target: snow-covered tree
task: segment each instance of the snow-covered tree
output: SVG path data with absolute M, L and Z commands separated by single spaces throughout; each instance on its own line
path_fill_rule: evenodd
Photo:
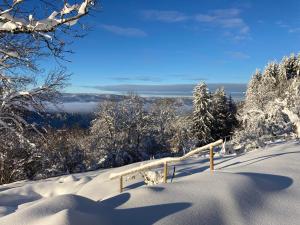
M 12 33 L 16 34 L 20 33 L 25 34 L 35 34 L 42 37 L 51 39 L 51 33 L 56 31 L 57 28 L 63 25 L 72 26 L 76 24 L 80 18 L 87 14 L 90 7 L 94 5 L 95 1 L 93 0 L 83 0 L 79 3 L 75 4 L 71 4 L 67 1 L 56 1 L 58 0 L 50 1 L 38 1 L 38 10 L 34 10 L 35 6 L 31 4 L 31 9 L 33 10 L 28 10 L 28 5 L 26 6 L 27 1 L 19 0 L 13 0 L 11 1 L 3 1 L 3 9 L 1 6 L 0 16 L 1 24 L 0 29 L 1 33 Z M 38 11 L 44 9 L 41 7 L 46 7 L 54 10 L 43 12 Z
M 262 105 L 260 101 L 260 97 L 258 93 L 258 90 L 260 83 L 262 75 L 260 71 L 258 70 L 257 69 L 255 73 L 252 77 L 248 85 L 246 93 L 245 102 L 245 108 L 262 107 L 261 105 Z
M 240 129 L 235 132 L 235 139 L 236 143 L 243 143 L 248 146 L 257 147 L 263 144 L 265 139 L 271 137 L 275 137 L 279 135 L 290 135 L 294 132 L 299 138 L 300 134 L 300 122 L 299 105 L 300 97 L 299 93 L 300 87 L 300 78 L 299 74 L 300 68 L 300 57 L 293 54 L 289 57 L 284 57 L 280 63 L 269 63 L 266 67 L 263 73 L 256 73 L 252 78 L 248 86 L 245 102 L 240 114 L 240 121 L 241 125 Z
M 64 59 L 67 36 L 76 36 L 80 34 L 76 25 L 80 18 L 86 15 L 94 4 L 94 0 L 84 0 L 76 4 L 71 4 L 66 1 L 61 1 L 57 0 L 51 1 L 33 1 L 13 0 L 11 1 L 2 1 L 0 12 L 0 130 L 5 132 L 9 131 L 21 138 L 23 137 L 22 132 L 28 125 L 24 119 L 23 115 L 26 111 L 33 110 L 40 111 L 43 107 L 44 101 L 51 101 L 55 99 L 68 76 L 63 69 L 59 69 L 50 73 L 43 84 L 34 79 L 35 75 L 41 74 L 43 70 L 39 66 L 38 59 L 52 55 L 60 59 Z
M 15 136 L 10 130 L 6 132 L 0 132 L 0 141 L 1 145 L 0 146 L 0 184 L 3 184 L 27 178 L 28 168 L 31 161 L 35 159 L 36 154 L 35 153 L 35 147 L 30 144 L 31 143 L 25 142 L 21 143 L 17 142 Z
M 225 93 L 224 88 L 221 88 L 216 90 L 214 94 L 212 96 L 212 105 L 211 103 L 212 110 L 213 120 L 211 128 L 211 131 L 213 139 L 215 140 L 226 137 L 227 135 L 227 117 L 229 113 L 229 109 L 227 103 L 227 98 Z
M 101 161 L 101 163 L 105 166 L 109 166 L 122 165 L 136 161 L 141 160 L 143 152 L 145 140 L 149 129 L 148 122 L 148 116 L 144 110 L 144 104 L 142 99 L 136 95 L 130 95 L 120 102 L 106 102 L 101 104 L 99 110 L 96 115 L 96 119 L 92 122 L 91 133 L 91 148 L 92 154 L 96 154 L 95 160 Z M 108 163 L 109 165 L 104 165 Z
M 192 132 L 197 139 L 198 140 L 198 144 L 196 145 L 202 145 L 208 143 L 213 140 L 213 138 L 211 134 L 211 128 L 213 124 L 213 119 L 211 103 L 211 95 L 209 92 L 207 85 L 203 82 L 201 82 L 194 88 L 193 95 L 193 117 L 192 122 L 193 120 L 192 128 Z
M 300 74 L 300 67 L 299 63 L 300 55 L 296 56 L 295 54 L 292 54 L 288 57 L 284 57 L 281 62 L 280 65 L 281 71 L 281 75 L 283 80 L 289 80 L 298 77 Z
M 237 112 L 237 106 L 233 99 L 232 100 L 231 94 L 227 100 L 227 107 L 228 111 L 227 112 L 226 122 L 225 132 L 226 136 L 231 136 L 233 133 L 234 129 L 238 127 Z
M 191 128 L 192 128 L 192 119 L 189 114 L 186 116 L 177 116 L 175 120 L 173 122 L 172 121 L 174 130 L 173 135 L 170 141 L 171 148 L 172 152 L 185 154 L 185 153 L 189 151 L 198 143 L 194 136 L 193 136 Z
M 102 159 L 110 157 L 114 154 L 119 155 L 121 150 L 119 146 L 120 138 L 122 141 L 123 137 L 120 131 L 122 126 L 121 123 L 122 118 L 120 114 L 118 104 L 115 102 L 103 102 L 100 106 L 98 111 L 96 115 L 96 119 L 92 123 L 91 130 L 90 145 L 91 143 L 90 150 L 90 158 L 94 160 L 94 164 L 98 163 Z
M 37 135 L 34 136 L 39 140 L 35 147 L 40 151 L 38 151 L 39 157 L 35 160 L 33 164 L 32 173 L 34 173 L 35 178 L 44 178 L 57 175 L 81 172 L 85 170 L 85 145 L 83 145 L 85 131 L 82 129 L 75 128 L 77 129 L 66 129 L 56 130 L 54 129 L 48 130 L 47 134 L 44 134 L 45 138 L 42 138 Z
M 155 143 L 154 147 L 158 150 L 165 150 L 170 148 L 170 141 L 174 135 L 176 127 L 175 128 L 176 115 L 176 111 L 174 99 L 166 98 L 160 98 L 155 101 L 151 107 L 149 112 L 150 114 L 151 125 L 154 137 L 155 137 Z
M 139 96 L 133 93 L 130 93 L 125 100 L 120 103 L 121 111 L 123 116 L 124 130 L 126 134 L 126 141 L 128 145 L 128 149 L 134 157 L 139 157 L 140 152 L 142 149 L 144 139 L 148 132 L 149 128 L 149 117 L 148 113 L 146 113 L 143 99 Z
M 263 75 L 260 80 L 256 95 L 260 100 L 261 105 L 260 106 L 261 109 L 264 110 L 264 107 L 271 101 L 278 96 L 278 92 L 280 91 L 279 84 L 280 84 L 279 77 L 279 65 L 274 62 L 270 62 L 265 68 Z
M 36 157 L 40 157 L 39 153 L 40 149 L 36 148 L 32 142 L 38 138 L 32 139 L 31 131 L 39 132 L 37 128 L 33 124 L 29 124 L 25 118 L 32 110 L 36 113 L 43 111 L 46 102 L 50 101 L 55 102 L 68 76 L 61 64 L 57 64 L 58 69 L 54 69 L 49 72 L 45 71 L 40 65 L 39 59 L 50 59 L 50 56 L 54 56 L 55 60 L 65 60 L 65 53 L 70 52 L 66 47 L 73 39 L 73 37 L 78 37 L 84 33 L 82 28 L 79 23 L 82 17 L 86 16 L 91 8 L 95 4 L 93 0 L 72 1 L 60 0 L 27 1 L 19 0 L 10 0 L 6 1 L 1 1 L 0 14 L 0 141 L 1 145 L 0 150 L 0 177 L 2 183 L 31 177 L 32 162 L 36 161 Z

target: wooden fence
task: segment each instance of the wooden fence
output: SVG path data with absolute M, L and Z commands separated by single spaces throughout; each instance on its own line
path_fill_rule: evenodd
M 110 174 L 110 179 L 115 179 L 119 178 L 120 182 L 120 192 L 124 191 L 123 190 L 123 177 L 128 175 L 137 173 L 162 165 L 164 166 L 164 183 L 167 183 L 168 168 L 168 164 L 178 162 L 186 159 L 193 155 L 194 155 L 209 149 L 210 151 L 210 171 L 212 172 L 214 169 L 214 159 L 213 148 L 217 146 L 222 145 L 223 141 L 224 140 L 218 140 L 218 141 L 211 143 L 201 147 L 195 149 L 180 157 L 168 157 L 164 158 L 136 167 L 117 173 L 114 173 Z

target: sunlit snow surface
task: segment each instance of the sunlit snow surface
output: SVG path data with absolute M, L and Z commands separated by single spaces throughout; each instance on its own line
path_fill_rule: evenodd
M 24 181 L 0 186 L 0 224 L 10 225 L 31 224 L 39 225 L 86 224 L 90 225 L 99 224 L 218 224 L 299 224 L 300 218 L 300 143 L 294 142 L 272 144 L 267 148 L 253 151 L 244 155 L 223 157 L 216 160 L 216 170 L 212 175 L 208 169 L 209 163 L 207 158 L 201 157 L 192 158 L 176 165 L 176 175 L 172 183 L 144 187 L 141 178 L 125 182 L 126 189 L 122 194 L 118 194 L 119 186 L 118 180 L 109 180 L 109 174 L 139 165 L 138 163 L 118 168 L 52 178 L 39 181 Z M 172 165 L 169 171 L 173 171 Z

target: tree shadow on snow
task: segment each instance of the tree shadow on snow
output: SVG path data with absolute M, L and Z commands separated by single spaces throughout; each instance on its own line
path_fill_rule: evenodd
M 41 199 L 42 197 L 41 195 L 37 194 L 31 195 L 13 194 L 0 194 L 0 206 L 4 206 L 17 207 L 22 204 L 35 201 Z
M 205 207 L 198 212 L 200 221 L 199 224 L 252 224 L 257 211 L 259 214 L 272 215 L 272 211 L 275 211 L 273 202 L 268 199 L 272 199 L 272 196 L 276 195 L 280 192 L 288 188 L 293 184 L 293 180 L 289 177 L 277 175 L 270 174 L 256 173 L 237 173 L 240 175 L 246 176 L 251 182 L 242 182 L 238 184 L 231 186 L 232 197 L 237 206 L 236 208 L 239 212 L 242 220 L 238 222 L 237 221 L 233 222 L 234 218 L 229 218 L 225 216 L 226 211 L 223 204 L 219 204 L 221 199 L 212 199 L 206 203 Z
M 154 223 L 165 217 L 190 207 L 193 204 L 184 202 L 163 204 L 146 206 L 132 208 L 118 209 L 119 206 L 127 202 L 130 198 L 130 193 L 124 193 L 117 196 L 104 200 L 99 203 L 101 208 L 110 215 L 111 220 L 112 224 L 138 224 L 149 225 Z
M 271 155 L 263 156 L 258 157 L 247 160 L 238 161 L 231 164 L 220 167 L 216 170 L 219 170 L 230 167 L 231 166 L 240 165 L 238 164 L 243 164 L 243 166 L 249 165 L 262 161 L 272 158 L 284 155 L 293 154 L 299 154 L 300 152 L 300 151 L 291 151 L 293 152 L 288 152 L 272 154 Z M 218 163 L 221 164 L 223 163 Z
M 192 167 L 184 168 L 177 170 L 176 171 L 174 178 L 175 179 L 181 177 L 192 175 L 196 173 L 199 173 L 204 171 L 208 169 L 209 167 L 210 166 L 206 166 L 198 167 L 200 166 L 196 166 Z
M 293 179 L 289 177 L 277 175 L 270 174 L 256 173 L 237 173 L 243 175 L 250 178 L 251 183 L 245 183 L 238 187 L 233 191 L 235 198 L 235 200 L 239 206 L 240 212 L 246 221 L 250 221 L 254 211 L 256 211 L 268 213 L 273 210 L 274 206 L 271 202 L 267 200 L 271 196 L 277 195 L 279 191 L 280 192 L 290 187 L 293 183 Z M 252 210 L 252 214 L 247 213 Z
M 238 174 L 246 176 L 250 178 L 253 182 L 255 187 L 262 192 L 277 192 L 285 189 L 289 187 L 293 184 L 293 179 L 289 177 L 278 175 L 269 174 L 257 173 L 241 172 L 243 173 L 238 173 Z
M 164 187 L 152 186 L 148 186 L 148 190 L 149 189 L 155 192 L 160 192 L 164 190 L 165 188 Z
M 145 185 L 144 181 L 140 181 L 126 186 L 124 188 L 125 191 L 128 190 L 137 188 L 142 186 Z
M 189 166 L 194 165 L 200 165 L 198 164 L 209 162 L 209 158 L 192 158 L 193 161 L 190 160 L 192 159 L 187 159 L 182 161 L 175 164 L 173 164 L 179 167 L 182 166 L 191 165 Z

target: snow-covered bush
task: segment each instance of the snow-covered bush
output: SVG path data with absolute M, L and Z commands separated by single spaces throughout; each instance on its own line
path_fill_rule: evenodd
M 34 158 L 34 147 L 29 143 L 25 141 L 21 143 L 21 142 L 16 141 L 14 135 L 10 132 L 6 132 L 4 133 L 0 133 L 0 144 L 1 142 L 0 149 L 0 184 L 12 182 L 18 180 L 25 179 L 31 175 L 31 163 Z
M 164 175 L 162 171 L 154 171 L 148 170 L 150 171 L 141 172 L 142 176 L 144 179 L 145 184 L 150 185 L 154 185 L 158 184 L 163 183 L 164 179 Z
M 36 166 L 34 172 L 34 178 L 36 179 L 49 177 L 64 174 L 82 172 L 86 170 L 86 165 L 85 146 L 84 141 L 85 131 L 78 129 L 58 130 L 49 130 L 42 138 L 37 135 L 32 136 L 36 139 L 36 148 L 38 149 L 39 157 L 35 161 Z

